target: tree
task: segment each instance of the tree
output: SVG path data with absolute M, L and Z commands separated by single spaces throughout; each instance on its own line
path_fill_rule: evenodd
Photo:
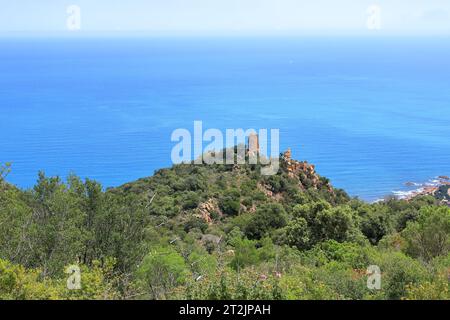
M 233 190 L 226 192 L 224 196 L 220 199 L 219 203 L 219 207 L 222 211 L 224 213 L 228 215 L 236 215 L 239 213 L 240 207 L 240 193 L 236 190 Z
M 149 294 L 152 299 L 158 299 L 165 298 L 169 291 L 176 286 L 183 284 L 186 280 L 188 274 L 188 270 L 185 262 L 183 258 L 176 250 L 171 247 L 166 247 L 158 246 L 151 249 L 150 253 L 144 258 L 137 272 L 137 276 L 140 281 L 141 287 Z
M 245 229 L 245 234 L 251 239 L 260 239 L 266 235 L 272 230 L 284 227 L 286 224 L 286 213 L 283 207 L 279 204 L 267 204 L 259 207 L 256 211 L 252 220 L 248 224 Z
M 20 191 L 14 188 L 8 188 L 5 190 L 0 191 L 0 257 L 7 259 L 13 263 L 24 264 L 29 261 L 32 254 L 30 248 L 33 244 L 30 234 L 30 229 L 33 223 L 32 210 L 27 204 L 26 199 Z
M 321 200 L 320 201 L 303 205 L 298 205 L 294 207 L 293 212 L 294 218 L 291 222 L 286 230 L 287 244 L 299 246 L 302 248 L 309 248 L 317 243 L 331 239 L 340 242 L 354 240 L 359 231 L 353 218 L 354 213 L 349 206 L 345 206 L 332 207 L 327 201 Z
M 318 201 L 301 205 L 296 205 L 293 209 L 293 213 L 294 217 L 299 217 L 303 218 L 309 223 L 313 223 L 315 218 L 316 217 L 318 213 L 327 209 L 331 209 L 331 206 L 327 201 L 321 200 Z
M 426 281 L 428 276 L 427 271 L 424 266 L 420 262 L 409 257 L 400 252 L 383 252 L 379 257 L 375 259 L 374 264 L 379 266 L 382 273 L 381 284 L 381 294 L 387 299 L 400 299 L 406 296 L 408 287 L 412 285 L 413 286 Z
M 450 249 L 450 208 L 446 207 L 426 207 L 420 210 L 420 215 L 417 222 L 410 222 L 402 233 L 407 242 L 407 247 L 406 252 L 414 257 L 418 257 L 426 261 L 429 261 L 435 257 L 442 255 L 446 255 Z
M 313 231 L 314 242 L 320 242 L 325 240 L 332 239 L 341 242 L 352 240 L 353 233 L 357 232 L 353 219 L 353 215 L 351 209 L 347 206 L 340 206 L 318 212 L 311 227 Z
M 297 247 L 300 250 L 306 249 L 310 248 L 311 242 L 311 232 L 307 222 L 304 218 L 298 217 L 289 222 L 285 229 L 285 238 L 284 240 L 288 245 Z
M 191 253 L 188 258 L 188 262 L 191 270 L 195 277 L 203 277 L 206 275 L 212 275 L 216 271 L 217 267 L 217 261 L 214 256 L 209 254 L 205 251 L 202 252 L 197 250 Z
M 192 209 L 197 208 L 198 205 L 200 201 L 200 197 L 199 196 L 196 192 L 191 191 L 187 191 L 183 196 L 182 201 L 182 205 L 183 209 Z
M 236 238 L 232 241 L 234 248 L 234 257 L 231 262 L 231 267 L 236 270 L 240 270 L 247 266 L 256 264 L 258 261 L 258 253 L 256 247 L 256 242 L 245 238 Z
M 365 216 L 362 218 L 361 225 L 361 230 L 363 234 L 367 237 L 372 244 L 376 244 L 386 235 L 391 233 L 395 230 L 394 225 L 392 219 L 387 210 L 383 210 L 377 209 L 373 210 L 369 209 Z
M 64 266 L 71 264 L 79 260 L 82 253 L 86 237 L 86 229 L 83 227 L 85 215 L 80 205 L 80 201 L 74 192 L 67 187 L 58 177 L 46 177 L 42 171 L 39 175 L 38 183 L 35 186 L 32 193 L 32 200 L 33 211 L 30 224 L 25 233 L 26 241 L 31 247 L 29 251 L 30 255 L 25 266 L 33 268 L 41 267 L 44 276 L 51 276 L 60 273 Z

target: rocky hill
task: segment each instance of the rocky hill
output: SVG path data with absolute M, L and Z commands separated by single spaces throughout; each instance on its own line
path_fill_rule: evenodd
M 305 161 L 298 161 L 291 158 L 290 149 L 280 156 L 280 170 L 276 175 L 270 176 L 261 175 L 260 165 L 245 164 L 241 165 L 212 165 L 184 164 L 176 165 L 171 168 L 158 170 L 153 176 L 125 184 L 108 192 L 117 193 L 133 193 L 151 200 L 156 211 L 164 210 L 162 203 L 170 197 L 171 214 L 192 213 L 197 217 L 201 217 L 209 223 L 213 222 L 215 217 L 255 212 L 259 205 L 270 202 L 286 204 L 296 201 L 301 198 L 322 198 L 335 205 L 346 202 L 350 199 L 344 191 L 333 187 L 328 179 L 320 176 L 315 170 L 315 166 Z

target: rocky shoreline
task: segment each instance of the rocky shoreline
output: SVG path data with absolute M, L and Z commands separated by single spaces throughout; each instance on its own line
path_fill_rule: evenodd
M 402 197 L 398 197 L 408 201 L 416 197 L 421 196 L 425 196 L 429 195 L 434 197 L 441 201 L 444 204 L 450 205 L 450 177 L 446 176 L 439 176 L 434 180 L 430 183 L 420 184 L 408 182 L 404 184 L 409 187 L 414 186 L 419 187 L 416 189 L 408 192 Z

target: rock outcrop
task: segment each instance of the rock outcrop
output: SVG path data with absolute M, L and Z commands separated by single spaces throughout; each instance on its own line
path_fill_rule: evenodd
M 319 175 L 315 172 L 315 166 L 305 161 L 299 161 L 292 159 L 292 153 L 289 147 L 282 155 L 282 161 L 284 161 L 289 177 L 294 178 L 298 178 L 301 182 L 303 177 L 311 182 L 311 187 L 317 188 L 320 183 L 320 179 Z M 332 191 L 332 187 L 330 185 L 328 190 Z
M 217 203 L 217 200 L 211 198 L 207 201 L 202 203 L 198 206 L 199 213 L 198 217 L 199 217 L 205 220 L 205 222 L 209 223 L 209 224 L 213 222 L 213 218 L 211 216 L 214 212 L 217 214 L 222 215 L 222 213 Z

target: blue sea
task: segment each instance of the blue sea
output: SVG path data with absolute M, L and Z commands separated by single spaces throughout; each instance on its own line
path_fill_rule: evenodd
M 193 121 L 202 120 L 204 128 L 276 128 L 280 129 L 281 149 L 292 148 L 293 157 L 313 163 L 320 174 L 330 178 L 334 186 L 343 188 L 351 195 L 372 201 L 399 190 L 408 190 L 404 185 L 407 181 L 422 183 L 441 175 L 450 175 L 450 38 L 267 37 L 241 38 L 219 38 L 136 37 L 130 38 L 0 38 L 0 162 L 12 162 L 13 166 L 8 181 L 26 189 L 34 185 L 39 170 L 64 177 L 71 173 L 98 180 L 107 188 L 153 174 L 156 169 L 171 166 L 171 132 L 179 127 L 193 130 Z

